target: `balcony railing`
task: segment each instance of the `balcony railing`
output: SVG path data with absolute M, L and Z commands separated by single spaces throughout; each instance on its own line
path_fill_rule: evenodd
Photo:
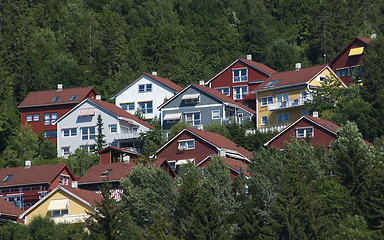
M 271 111 L 284 109 L 296 107 L 302 106 L 306 103 L 305 102 L 312 100 L 312 98 L 313 97 L 309 96 L 305 98 L 299 98 L 287 101 L 278 102 L 271 104 L 268 105 L 268 111 Z
M 241 124 L 251 120 L 251 117 L 249 116 L 242 117 L 238 117 L 230 116 L 232 117 L 227 117 L 223 119 L 222 120 L 222 125 L 229 125 L 233 122 L 235 121 L 239 124 Z
M 278 125 L 267 126 L 263 127 L 263 126 L 258 129 L 258 131 L 262 133 L 266 133 L 276 131 L 280 132 L 281 131 L 289 125 L 287 124 L 280 124 Z
M 116 134 L 115 138 L 119 140 L 130 139 L 135 139 L 141 136 L 140 135 L 138 132 L 129 132 L 127 133 L 122 133 Z

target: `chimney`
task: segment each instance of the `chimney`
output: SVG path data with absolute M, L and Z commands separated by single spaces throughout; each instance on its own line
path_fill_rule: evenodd
M 62 84 L 58 84 L 57 87 L 57 91 L 62 91 L 63 87 L 63 85 Z
M 96 95 L 96 100 L 101 100 L 101 95 Z
M 313 112 L 313 117 L 318 118 L 318 112 L 316 111 Z
M 376 37 L 376 33 L 371 33 L 370 37 L 371 39 L 375 39 Z
M 78 182 L 76 181 L 72 181 L 72 188 L 78 188 Z
M 157 76 L 157 72 L 155 71 L 153 71 L 152 74 L 153 76 Z
M 200 80 L 199 82 L 199 86 L 200 85 L 204 86 L 205 84 L 204 80 Z
M 25 168 L 30 168 L 31 166 L 31 161 L 30 160 L 26 160 L 25 163 Z
M 219 150 L 219 156 L 221 157 L 225 157 L 226 155 L 226 151 L 224 150 Z
M 250 54 L 247 55 L 247 60 L 252 61 L 252 55 Z
M 296 63 L 295 66 L 295 71 L 299 71 L 301 68 L 301 63 Z

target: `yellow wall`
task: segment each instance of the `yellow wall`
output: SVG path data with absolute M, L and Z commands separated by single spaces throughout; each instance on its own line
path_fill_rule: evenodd
M 26 224 L 30 223 L 30 222 L 34 217 L 39 215 L 43 217 L 47 216 L 51 216 L 51 212 L 48 212 L 48 209 L 50 201 L 56 199 L 69 199 L 68 215 L 71 215 L 84 214 L 87 212 L 91 212 L 95 211 L 91 207 L 80 201 L 71 196 L 60 189 L 57 190 L 59 191 L 57 191 L 42 202 L 34 209 L 25 216 L 26 222 Z
M 277 101 L 276 96 L 283 94 L 289 94 L 288 101 L 292 101 L 292 100 L 301 98 L 301 91 L 308 90 L 306 91 L 311 93 L 310 86 L 320 87 L 321 85 L 320 76 L 328 77 L 333 79 L 335 77 L 329 69 L 325 68 L 317 77 L 310 81 L 308 85 L 302 85 L 302 88 L 292 90 L 288 90 L 293 87 L 287 87 L 287 91 L 283 91 L 283 88 L 279 88 L 279 93 L 274 93 L 275 88 L 268 89 L 267 91 L 258 92 L 257 95 L 257 128 L 270 127 L 276 125 L 287 125 L 298 119 L 300 117 L 301 111 L 306 108 L 303 106 L 292 107 L 279 110 L 268 111 L 268 106 L 261 106 L 261 98 L 271 96 L 273 97 L 273 102 L 276 103 Z M 277 123 L 277 114 L 286 112 L 290 113 L 289 114 L 289 121 L 285 122 Z M 261 119 L 264 115 L 268 117 L 268 125 L 261 125 Z

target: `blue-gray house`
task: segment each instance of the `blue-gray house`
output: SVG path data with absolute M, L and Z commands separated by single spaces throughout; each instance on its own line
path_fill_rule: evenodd
M 195 128 L 201 129 L 206 125 L 210 124 L 215 121 L 223 125 L 227 125 L 234 121 L 238 123 L 242 123 L 251 119 L 255 115 L 255 111 L 237 102 L 231 98 L 214 89 L 195 84 L 191 84 L 179 92 L 163 104 L 159 106 L 161 124 L 163 130 L 168 130 L 176 123 L 180 121 L 184 121 L 191 124 Z

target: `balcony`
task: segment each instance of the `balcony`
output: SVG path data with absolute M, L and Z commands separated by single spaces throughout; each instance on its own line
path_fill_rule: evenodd
M 304 105 L 305 103 L 305 102 L 313 100 L 311 96 L 307 96 L 306 98 L 298 98 L 291 100 L 286 101 L 278 102 L 271 104 L 268 105 L 268 111 L 280 110 L 290 108 L 299 107 Z
M 261 133 L 276 132 L 275 131 L 279 132 L 281 131 L 289 125 L 288 123 L 286 124 L 281 124 L 269 126 L 263 126 L 257 129 Z
M 120 133 L 115 135 L 115 139 L 121 140 L 130 139 L 135 139 L 140 137 L 140 134 L 137 132 L 128 132 L 124 133 Z
M 251 121 L 252 120 L 250 116 L 242 117 L 238 117 L 230 116 L 232 117 L 227 117 L 222 119 L 221 121 L 221 125 L 222 125 L 226 126 L 231 124 L 231 123 L 235 121 L 239 124 L 242 124 L 248 121 Z

